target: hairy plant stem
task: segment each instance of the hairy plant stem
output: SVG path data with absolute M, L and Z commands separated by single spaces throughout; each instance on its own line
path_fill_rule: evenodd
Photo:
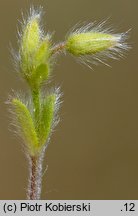
M 31 165 L 30 170 L 30 179 L 28 189 L 29 192 L 28 197 L 31 200 L 39 199 L 37 198 L 39 193 L 38 190 L 39 189 L 38 186 L 38 181 L 37 183 L 38 179 L 37 180 L 38 176 L 38 157 L 36 156 L 30 156 L 30 161 Z M 40 90 L 38 89 L 34 89 L 36 90 L 32 90 L 32 94 L 34 109 L 34 117 L 36 124 L 39 119 L 40 109 Z
M 58 44 L 52 48 L 51 54 L 53 55 L 58 53 L 64 50 L 65 46 L 65 44 L 66 43 L 62 42 Z
M 31 169 L 30 182 L 30 186 L 28 198 L 31 200 L 35 200 L 37 196 L 37 179 L 36 181 L 37 177 L 37 157 L 33 156 L 31 158 Z

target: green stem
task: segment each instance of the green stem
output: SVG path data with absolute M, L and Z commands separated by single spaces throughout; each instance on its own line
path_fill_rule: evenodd
M 32 95 L 34 107 L 34 116 L 36 123 L 38 121 L 40 112 L 40 90 L 38 89 L 34 89 L 36 90 L 32 90 Z
M 32 156 L 31 159 L 31 170 L 30 187 L 30 191 L 29 196 L 28 196 L 30 200 L 35 200 L 37 197 L 38 192 L 37 183 L 37 177 L 38 173 L 37 166 L 37 156 Z M 40 108 L 40 90 L 38 89 L 34 89 L 30 92 L 32 92 L 32 96 L 34 108 L 34 113 L 35 125 L 36 127 L 38 120 L 39 122 Z

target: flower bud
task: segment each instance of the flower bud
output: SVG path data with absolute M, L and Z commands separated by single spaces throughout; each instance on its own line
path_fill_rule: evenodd
M 104 63 L 105 65 L 109 65 L 106 62 L 106 58 L 110 58 L 117 59 L 124 56 L 126 50 L 130 49 L 130 47 L 127 43 L 126 41 L 128 38 L 128 31 L 124 33 L 118 34 L 112 34 L 113 30 L 110 29 L 105 26 L 106 22 L 105 21 L 103 22 L 98 24 L 90 23 L 86 25 L 76 29 L 68 35 L 67 40 L 66 38 L 65 48 L 68 52 L 77 57 L 80 62 L 86 65 L 91 68 L 91 64 Z
M 21 38 L 19 56 L 19 61 L 21 71 L 24 77 L 32 89 L 40 88 L 43 82 L 47 80 L 49 77 L 49 69 L 50 47 L 51 45 L 50 40 L 50 36 L 48 35 L 44 36 L 44 34 L 40 27 L 40 13 L 35 13 L 35 11 L 34 10 L 23 29 L 23 34 L 22 32 Z
M 91 55 L 99 52 L 104 51 L 115 46 L 118 42 L 118 37 L 117 37 L 113 35 L 104 33 L 96 32 L 85 32 L 87 33 L 74 34 L 69 37 L 66 44 L 66 49 L 72 54 L 76 56 L 85 55 Z
M 27 24 L 24 29 L 24 31 L 22 37 L 21 51 L 23 56 L 27 58 L 32 56 L 33 54 L 37 49 L 39 45 L 40 41 L 40 33 L 39 20 L 39 16 L 36 15 L 36 16 L 31 19 Z

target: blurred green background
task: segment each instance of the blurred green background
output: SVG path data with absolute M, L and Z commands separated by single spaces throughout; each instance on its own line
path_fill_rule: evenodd
M 66 34 L 70 28 L 80 21 L 85 21 L 92 22 L 96 20 L 100 21 L 110 17 L 109 23 L 113 25 L 117 32 L 122 32 L 132 28 L 131 35 L 129 41 L 132 45 L 133 49 L 129 51 L 126 59 L 119 61 L 109 61 L 112 68 L 107 67 L 103 65 L 96 67 L 92 70 L 84 66 L 79 64 L 69 55 L 59 57 L 58 61 L 54 69 L 52 81 L 52 85 L 60 85 L 64 94 L 62 107 L 60 111 L 61 121 L 51 139 L 44 164 L 48 168 L 43 179 L 43 188 L 42 199 L 138 199 L 138 78 L 137 61 L 138 51 L 137 47 L 138 29 L 137 23 L 138 17 L 137 9 L 138 5 L 137 0 L 68 0 L 35 0 L 0 0 L 0 199 L 25 199 L 28 169 L 27 164 L 20 141 L 9 129 L 9 119 L 7 107 L 4 103 L 12 92 L 12 89 L 19 91 L 27 90 L 26 84 L 20 79 L 13 66 L 10 52 L 11 46 L 17 49 L 17 26 L 20 26 L 21 12 L 27 12 L 31 4 L 35 6 L 43 5 L 45 13 L 43 19 L 45 29 L 55 33 L 53 37 L 55 41 L 63 41 Z

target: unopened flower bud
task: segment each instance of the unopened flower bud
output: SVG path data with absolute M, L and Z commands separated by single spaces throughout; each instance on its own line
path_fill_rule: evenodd
M 37 14 L 36 16 L 30 19 L 24 29 L 23 36 L 22 34 L 21 50 L 22 55 L 27 58 L 32 56 L 31 55 L 37 50 L 37 49 L 39 45 L 40 41 L 40 32 L 39 21 L 39 17 Z
M 40 20 L 41 14 L 34 11 L 33 11 L 23 28 L 23 31 L 21 35 L 20 49 L 19 52 L 19 64 L 21 72 L 28 83 L 32 89 L 39 89 L 45 80 L 46 81 L 49 77 L 49 64 L 50 52 L 51 44 L 50 37 L 47 33 L 46 37 L 40 27 Z
M 128 38 L 128 32 L 119 34 L 114 34 L 104 28 L 105 22 L 104 22 L 100 24 L 95 26 L 94 24 L 89 24 L 80 28 L 76 29 L 68 36 L 66 40 L 65 47 L 66 51 L 79 58 L 82 63 L 83 63 L 91 67 L 90 65 L 91 63 L 96 64 L 98 62 L 106 64 L 106 57 L 117 59 L 123 56 L 124 52 L 125 51 L 131 47 L 126 43 L 126 39 Z
M 96 32 L 88 32 L 86 33 L 74 34 L 69 37 L 66 44 L 66 49 L 71 53 L 74 55 L 78 56 L 83 55 L 91 55 L 97 53 L 101 51 L 103 51 L 115 46 L 118 42 L 119 38 L 113 35 L 109 34 L 102 33 Z

